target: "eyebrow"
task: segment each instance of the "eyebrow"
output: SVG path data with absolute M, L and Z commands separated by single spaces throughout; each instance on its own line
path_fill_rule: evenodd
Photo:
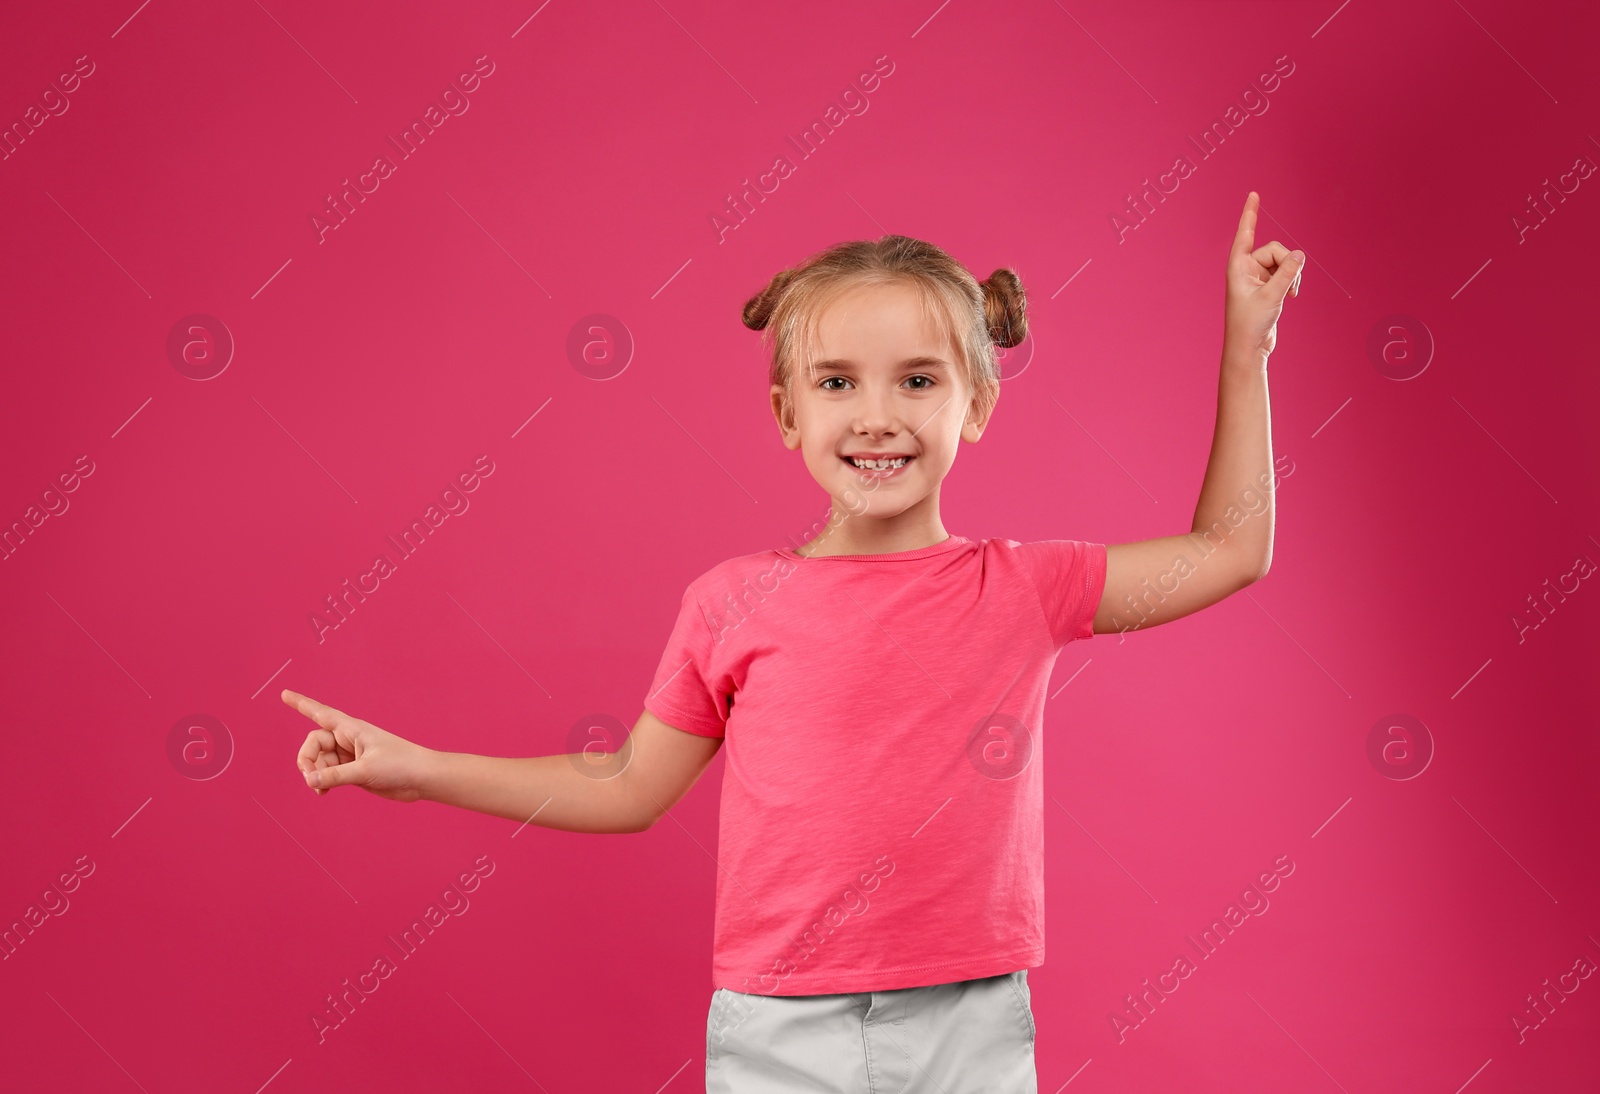
M 903 369 L 918 368 L 932 370 L 948 370 L 950 366 L 944 359 L 931 356 L 916 356 L 903 361 L 899 367 Z M 843 359 L 830 359 L 817 362 L 813 367 L 818 370 L 831 369 L 843 371 L 852 371 L 858 367 L 855 362 Z

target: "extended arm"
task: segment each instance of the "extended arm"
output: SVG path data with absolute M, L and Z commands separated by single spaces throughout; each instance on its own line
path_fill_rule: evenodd
M 696 783 L 724 741 L 675 729 L 645 710 L 620 751 L 521 757 L 498 757 L 461 753 L 432 752 L 420 788 L 422 798 L 545 827 L 577 832 L 610 833 L 640 832 L 649 828 Z
M 320 796 L 339 786 L 357 786 L 386 799 L 408 802 L 427 799 L 542 827 L 582 832 L 638 833 L 649 828 L 695 784 L 724 741 L 676 729 L 645 710 L 617 753 L 593 750 L 533 757 L 504 757 L 434 751 L 302 694 L 284 688 L 281 700 L 317 723 L 300 748 L 296 762 L 307 783 Z
M 1275 344 L 1276 322 L 1286 296 L 1296 296 L 1304 257 L 1274 241 L 1256 250 L 1253 239 L 1258 198 L 1250 193 L 1229 260 L 1225 330 L 1213 444 L 1190 532 L 1107 547 L 1107 582 L 1093 622 L 1096 634 L 1132 630 L 1166 623 L 1216 603 L 1265 575 L 1271 563 L 1275 512 L 1275 483 L 1266 364 Z

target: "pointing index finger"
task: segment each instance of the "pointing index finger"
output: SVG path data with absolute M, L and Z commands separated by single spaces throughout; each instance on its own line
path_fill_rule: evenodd
M 285 688 L 281 695 L 284 702 L 311 719 L 324 729 L 332 729 L 342 714 L 336 709 L 316 701 L 307 696 Z
M 1247 256 L 1254 251 L 1254 234 L 1259 204 L 1259 197 L 1256 191 L 1251 191 L 1247 196 L 1235 240 L 1233 251 L 1235 257 Z

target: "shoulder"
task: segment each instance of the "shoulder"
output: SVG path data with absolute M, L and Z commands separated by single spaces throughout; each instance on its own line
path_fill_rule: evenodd
M 1026 571 L 1037 580 L 1052 581 L 1066 574 L 1105 566 L 1105 546 L 1092 541 L 1062 538 L 1040 540 L 1022 541 L 1011 539 L 997 539 L 984 541 L 985 553 L 989 559 L 1002 559 Z
M 1035 551 L 1037 544 L 1006 537 L 994 537 L 974 541 L 976 552 L 988 563 L 1003 561 L 1025 565 Z
M 696 576 L 687 586 L 685 595 L 692 595 L 704 604 L 749 585 L 767 585 L 768 592 L 772 583 L 794 572 L 797 564 L 775 550 L 769 549 L 730 558 L 718 563 Z
M 1045 557 L 1082 554 L 1093 548 L 1104 546 L 1093 541 L 1067 538 L 1052 538 L 1039 540 L 1019 541 L 1010 539 L 986 541 L 986 543 L 996 545 L 993 549 L 1025 559 L 1031 560 Z

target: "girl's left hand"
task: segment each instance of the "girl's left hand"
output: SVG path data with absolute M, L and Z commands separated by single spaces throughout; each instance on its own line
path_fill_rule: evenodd
M 1225 349 L 1259 356 L 1264 360 L 1275 349 L 1276 325 L 1286 297 L 1296 297 L 1305 261 L 1304 251 L 1291 251 L 1276 239 L 1256 249 L 1253 241 L 1260 196 L 1252 190 L 1248 195 L 1228 263 L 1225 311 Z

